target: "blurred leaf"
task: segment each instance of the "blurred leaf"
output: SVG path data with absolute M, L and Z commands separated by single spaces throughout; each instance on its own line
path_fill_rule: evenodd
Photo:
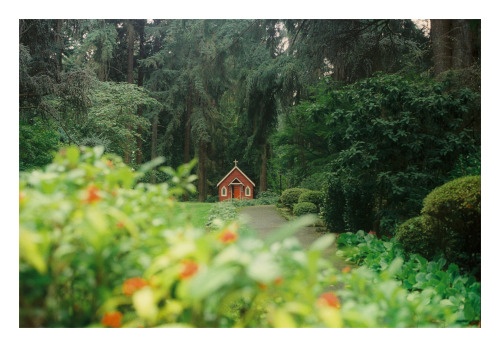
M 139 317 L 147 319 L 152 319 L 157 315 L 158 311 L 154 297 L 154 291 L 149 287 L 144 287 L 134 293 L 132 297 L 133 305 Z
M 306 215 L 298 218 L 298 219 L 288 222 L 277 230 L 270 234 L 265 238 L 265 244 L 269 246 L 270 245 L 275 242 L 283 241 L 285 239 L 293 235 L 298 232 L 301 228 L 309 226 L 313 224 L 317 219 L 317 217 L 310 215 Z
M 160 165 L 166 161 L 166 158 L 161 156 L 159 157 L 157 157 L 150 161 L 140 166 L 139 171 L 140 172 L 145 173 Z
M 43 274 L 47 273 L 47 265 L 42 254 L 39 249 L 38 245 L 40 238 L 39 236 L 25 229 L 21 225 L 19 235 L 19 247 L 20 257 L 26 260 L 30 264 L 39 272 Z
M 326 234 L 315 240 L 310 247 L 311 250 L 323 251 L 324 250 L 331 246 L 335 241 L 336 237 L 334 234 Z
M 296 323 L 293 318 L 288 312 L 283 309 L 279 308 L 276 308 L 271 314 L 271 318 L 273 326 L 273 327 L 280 328 L 295 328 L 297 327 Z
M 247 272 L 250 277 L 256 281 L 261 283 L 266 284 L 270 283 L 280 276 L 280 269 L 278 265 L 270 253 L 258 253 L 254 258 L 247 268 Z
M 215 293 L 222 287 L 229 284 L 233 281 L 239 270 L 235 267 L 226 267 L 210 268 L 206 271 L 198 274 L 189 282 L 188 293 L 189 297 L 194 300 L 201 300 Z

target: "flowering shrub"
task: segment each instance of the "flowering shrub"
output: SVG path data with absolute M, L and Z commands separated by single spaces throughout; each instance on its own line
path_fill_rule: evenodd
M 298 221 L 275 234 L 267 240 L 260 240 L 233 222 L 226 222 L 209 233 L 191 226 L 188 213 L 178 208 L 176 198 L 182 195 L 192 182 L 185 167 L 178 170 L 165 169 L 173 178 L 170 182 L 157 185 L 138 183 L 145 169 L 131 170 L 116 156 L 103 154 L 102 149 L 79 149 L 71 146 L 60 151 L 52 163 L 43 170 L 20 174 L 20 327 L 67 327 L 90 326 L 120 327 L 187 326 L 329 326 L 316 309 L 315 303 L 335 269 L 319 257 L 320 251 L 334 240 L 329 237 L 315 245 L 315 249 L 305 251 L 288 236 L 309 221 Z M 305 288 L 299 293 L 297 287 Z

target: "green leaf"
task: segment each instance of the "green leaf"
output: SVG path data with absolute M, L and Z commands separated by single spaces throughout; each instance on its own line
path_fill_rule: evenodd
M 269 235 L 265 238 L 265 244 L 269 246 L 270 245 L 276 242 L 282 241 L 298 232 L 301 228 L 309 226 L 313 224 L 318 219 L 313 215 L 306 215 L 302 216 L 295 220 L 287 223 L 274 232 Z
M 24 259 L 36 269 L 40 273 L 44 274 L 47 270 L 47 265 L 41 252 L 38 246 L 39 241 L 40 237 L 36 234 L 29 231 L 21 227 L 19 234 L 19 247 L 20 257 Z
M 267 284 L 271 282 L 280 276 L 280 269 L 278 265 L 271 255 L 270 253 L 260 253 L 254 258 L 247 268 L 247 272 L 249 276 L 254 280 L 261 283 Z
M 328 234 L 322 236 L 316 240 L 312 243 L 309 249 L 311 250 L 322 251 L 326 249 L 332 245 L 335 241 L 336 237 L 334 234 Z
M 197 274 L 191 281 L 188 286 L 187 292 L 189 297 L 194 300 L 202 300 L 215 293 L 224 286 L 232 282 L 239 271 L 238 267 L 226 267 L 211 268 L 204 272 Z
M 161 156 L 156 158 L 155 158 L 152 160 L 146 163 L 145 163 L 139 168 L 139 172 L 145 173 L 160 165 L 166 161 L 166 158 Z

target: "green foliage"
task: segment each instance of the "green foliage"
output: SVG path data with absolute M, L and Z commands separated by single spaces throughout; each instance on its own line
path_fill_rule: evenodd
M 142 128 L 145 133 L 150 127 L 150 121 L 145 117 L 137 117 L 137 111 L 140 106 L 157 113 L 161 104 L 153 98 L 149 96 L 145 89 L 127 83 L 99 82 L 91 95 L 92 105 L 89 109 L 89 118 L 84 127 L 78 125 L 75 131 L 75 137 L 81 142 L 91 145 L 102 144 L 106 144 L 105 151 L 112 152 L 122 156 L 125 152 L 132 153 L 136 148 L 136 143 L 135 138 L 138 136 L 137 129 Z M 96 143 L 90 139 L 98 137 L 101 143 Z
M 474 153 L 470 153 L 469 155 L 460 155 L 457 163 L 453 169 L 450 173 L 450 180 L 453 179 L 465 176 L 476 176 L 481 175 L 481 153 L 479 148 L 478 151 Z
M 58 149 L 60 145 L 60 136 L 53 125 L 45 123 L 40 120 L 35 120 L 34 124 L 30 125 L 20 121 L 19 130 L 19 171 L 27 171 L 45 166 L 51 162 L 55 153 Z
M 313 203 L 313 204 L 317 206 L 318 210 L 323 204 L 323 193 L 320 191 L 306 191 L 299 196 L 298 203 L 307 202 Z
M 404 253 L 401 245 L 395 240 L 381 240 L 372 235 L 360 231 L 355 234 L 346 232 L 337 239 L 339 250 L 337 254 L 363 267 L 353 270 L 348 282 L 358 279 L 359 287 L 354 285 L 347 291 L 338 292 L 341 297 L 354 299 L 357 295 L 361 296 L 369 316 L 379 317 L 384 316 L 384 323 L 388 319 L 392 321 L 391 326 L 398 326 L 398 322 L 391 320 L 397 318 L 406 326 L 430 326 L 430 322 L 436 323 L 440 326 L 467 326 L 471 324 L 477 324 L 481 319 L 481 283 L 476 281 L 473 276 L 461 274 L 457 265 L 446 261 L 444 257 L 438 257 L 430 262 L 418 254 Z M 390 304 L 382 304 L 390 307 L 397 302 L 398 309 L 375 309 L 379 300 L 385 301 L 389 299 Z M 369 281 L 379 282 L 380 286 L 376 284 L 367 291 L 366 286 Z M 360 273 L 364 275 L 365 281 L 359 280 Z M 359 315 L 352 311 L 353 317 L 360 319 Z M 375 271 L 379 276 L 374 275 L 366 270 Z M 371 291 L 377 288 L 382 290 L 378 293 Z M 361 309 L 360 305 L 355 306 L 357 310 Z M 370 323 L 376 325 L 375 320 Z M 382 285 L 383 279 L 387 281 Z
M 22 174 L 20 181 L 20 326 L 31 327 L 305 327 L 460 326 L 480 319 L 480 284 L 460 275 L 457 267 L 450 266 L 444 271 L 444 262 L 433 263 L 415 255 L 406 266 L 397 255 L 401 248 L 363 233 L 342 235 L 339 244 L 350 244 L 367 254 L 376 252 L 380 256 L 364 263 L 380 266 L 378 270 L 370 270 L 365 267 L 342 273 L 332 267 L 331 262 L 321 258 L 321 252 L 335 241 L 330 233 L 319 239 L 306 251 L 293 236 L 296 231 L 312 222 L 310 218 L 302 217 L 286 225 L 262 240 L 229 220 L 210 233 L 191 224 L 187 205 L 175 201 L 183 192 L 173 193 L 171 187 L 185 184 L 186 167 L 175 171 L 177 179 L 157 185 L 137 183 L 142 173 L 161 162 L 150 163 L 133 172 L 115 155 L 103 155 L 103 148 L 85 149 L 70 147 L 60 151 L 52 163 L 44 169 Z M 324 291 L 330 285 L 340 286 L 336 293 Z M 233 203 L 220 203 L 214 205 L 229 206 Z
M 143 173 L 133 171 L 114 155 L 103 155 L 103 148 L 85 149 L 81 151 L 75 147 L 62 148 L 52 163 L 42 170 L 36 170 L 30 173 L 20 173 L 20 326 L 66 327 L 85 326 L 100 319 L 97 311 L 100 304 L 113 293 L 113 289 L 126 278 L 140 275 L 152 257 L 162 252 L 164 240 L 163 229 L 174 227 L 177 216 L 172 214 L 174 198 L 167 184 L 157 185 L 135 184 Z
M 470 269 L 480 265 L 481 235 L 481 176 L 468 176 L 456 179 L 434 189 L 424 200 L 424 206 L 422 210 L 422 214 L 430 216 L 430 220 L 432 224 L 432 232 L 437 239 L 439 247 L 445 254 L 448 259 Z
M 299 187 L 311 190 L 321 191 L 322 190 L 326 187 L 328 180 L 328 174 L 325 172 L 316 172 L 305 178 L 300 182 Z
M 318 212 L 318 207 L 314 203 L 308 202 L 300 202 L 296 204 L 295 204 L 293 208 L 293 214 L 296 216 L 301 216 L 307 214 L 314 214 Z
M 294 205 L 298 203 L 299 198 L 301 194 L 309 190 L 305 189 L 299 188 L 291 188 L 283 191 L 281 196 L 280 198 L 283 205 L 291 209 L 292 209 Z
M 229 222 L 237 219 L 238 215 L 237 211 L 236 206 L 232 201 L 228 199 L 221 202 L 216 202 L 213 206 L 209 211 L 206 225 L 209 230 L 220 228 L 225 224 Z
M 328 229 L 333 232 L 340 233 L 351 230 L 372 230 L 375 218 L 374 209 L 374 186 L 373 182 L 363 180 L 352 174 L 344 173 L 346 174 L 333 174 L 330 176 L 329 183 L 326 189 L 325 198 L 323 208 L 323 216 Z
M 431 222 L 428 217 L 430 216 L 422 215 L 410 219 L 398 226 L 395 237 L 407 253 L 412 253 L 419 254 L 428 259 L 431 259 L 438 251 L 437 244 L 437 240 L 431 228 Z
M 477 152 L 479 138 L 465 122 L 470 114 L 478 110 L 478 95 L 470 90 L 452 85 L 448 82 L 435 82 L 430 80 L 380 74 L 375 77 L 339 89 L 327 84 L 319 90 L 318 102 L 308 104 L 311 109 L 319 109 L 325 120 L 326 128 L 323 134 L 325 141 L 332 154 L 331 173 L 326 193 L 325 220 L 330 229 L 337 232 L 376 229 L 389 236 L 394 230 L 394 226 L 402 220 L 418 215 L 422 207 L 422 200 L 434 187 L 444 182 L 445 178 L 458 161 L 459 156 Z M 305 109 L 305 114 L 311 117 L 314 113 Z
M 62 150 L 45 170 L 22 174 L 20 185 L 20 326 L 57 327 L 112 326 L 135 327 L 141 326 L 254 327 L 340 326 L 339 313 L 328 308 L 315 309 L 315 303 L 334 271 L 329 263 L 320 259 L 321 250 L 334 242 L 330 235 L 305 252 L 294 242 L 283 240 L 311 221 L 307 219 L 295 221 L 263 241 L 242 232 L 236 223 L 231 223 L 211 233 L 195 227 L 189 220 L 189 213 L 183 212 L 185 204 L 179 206 L 175 199 L 184 192 L 173 193 L 170 187 L 183 184 L 184 169 L 180 169 L 170 183 L 155 185 L 136 183 L 141 173 L 133 171 L 114 155 L 102 155 L 102 148 L 80 150 L 74 146 Z M 152 163 L 142 167 L 144 171 L 158 163 Z M 297 286 L 306 288 L 298 295 Z

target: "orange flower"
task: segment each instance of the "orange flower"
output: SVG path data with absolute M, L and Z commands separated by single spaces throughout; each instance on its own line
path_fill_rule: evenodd
M 120 229 L 124 228 L 125 224 L 121 221 L 120 221 L 116 223 L 116 227 Z
M 340 307 L 340 303 L 339 299 L 335 294 L 334 292 L 327 292 L 322 294 L 321 294 L 317 301 L 317 305 L 321 307 L 322 306 L 328 306 L 339 309 Z
M 22 202 L 25 198 L 25 194 L 20 191 L 19 194 L 19 202 Z
M 218 237 L 221 242 L 227 244 L 231 243 L 236 241 L 238 237 L 238 234 L 234 231 L 228 228 L 224 230 L 223 230 L 219 237 Z
M 134 277 L 127 280 L 123 283 L 123 291 L 126 296 L 132 296 L 133 293 L 138 290 L 148 285 L 146 281 L 143 279 L 138 277 Z
M 87 189 L 86 191 L 87 195 L 85 199 L 83 201 L 86 203 L 93 203 L 98 201 L 102 199 L 102 198 L 99 194 L 99 190 L 96 186 L 92 185 L 90 185 Z
M 181 271 L 179 275 L 181 279 L 187 279 L 191 277 L 197 273 L 198 269 L 198 265 L 195 261 L 191 260 L 185 260 L 181 262 L 183 266 Z
M 114 169 L 114 166 L 111 160 L 107 160 L 106 163 L 106 164 L 109 168 Z
M 347 273 L 351 271 L 351 268 L 348 266 L 347 266 L 343 268 L 342 271 L 343 273 Z
M 106 312 L 103 317 L 101 321 L 101 324 L 107 327 L 116 328 L 117 328 L 121 327 L 123 314 L 121 312 L 117 311 L 114 311 L 110 312 Z
M 274 283 L 276 286 L 281 285 L 283 281 L 282 277 L 277 277 L 274 281 Z
M 258 283 L 258 285 L 261 290 L 265 290 L 267 289 L 267 285 L 266 285 L 262 283 Z

